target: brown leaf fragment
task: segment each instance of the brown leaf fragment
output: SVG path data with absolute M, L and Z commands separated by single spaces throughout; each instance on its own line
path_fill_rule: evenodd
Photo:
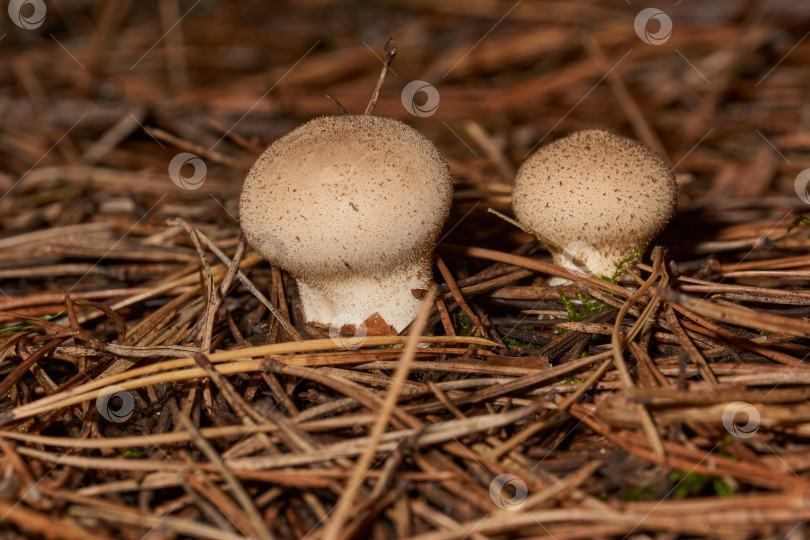
M 363 324 L 366 327 L 366 336 L 393 336 L 398 335 L 398 333 L 393 326 L 387 324 L 379 313 L 375 312 L 365 320 Z M 344 333 L 344 329 L 348 326 L 354 326 L 352 325 L 345 325 L 341 330 L 342 335 Z M 351 332 L 344 335 L 355 335 L 355 333 Z

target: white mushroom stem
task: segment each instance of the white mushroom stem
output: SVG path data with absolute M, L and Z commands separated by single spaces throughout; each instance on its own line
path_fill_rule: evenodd
M 240 222 L 248 242 L 270 262 L 284 269 L 298 281 L 306 321 L 331 326 L 362 323 L 377 312 L 385 323 L 400 331 L 410 324 L 420 305 L 410 290 L 427 289 L 431 281 L 430 255 L 450 210 L 453 188 L 449 167 L 434 145 L 416 130 L 399 121 L 370 115 L 354 116 L 348 115 L 316 118 L 273 143 L 256 162 L 246 177 L 240 200 Z
M 342 323 L 348 322 L 358 324 L 377 311 L 384 321 L 400 332 L 413 320 L 420 306 L 420 300 L 413 296 L 412 289 L 428 289 L 432 281 L 429 260 L 418 260 L 400 266 L 383 273 L 377 271 L 372 274 L 342 274 L 328 278 L 297 278 L 305 319 L 309 321 L 333 321 L 338 320 Z
M 531 230 L 541 232 L 548 241 L 557 247 L 552 254 L 556 264 L 582 274 L 612 276 L 616 269 L 615 265 L 634 253 L 639 247 L 650 243 L 662 230 L 675 213 L 678 189 L 674 174 L 664 158 L 639 142 L 604 131 L 588 130 L 574 133 L 542 147 L 525 160 L 517 173 L 512 195 L 513 208 L 517 219 Z M 549 283 L 553 286 L 569 283 L 565 279 L 556 278 Z
M 597 277 L 602 276 L 611 277 L 616 269 L 615 264 L 625 259 L 635 248 L 630 248 L 621 253 L 610 251 L 598 251 L 583 244 L 578 245 L 570 245 L 564 252 L 552 251 L 552 259 L 555 264 L 572 272 L 576 275 Z M 555 287 L 571 284 L 571 280 L 560 277 L 554 277 L 549 280 L 549 286 Z

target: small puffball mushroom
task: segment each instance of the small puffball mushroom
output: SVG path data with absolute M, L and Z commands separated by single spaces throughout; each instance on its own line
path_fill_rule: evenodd
M 427 289 L 432 282 L 431 253 L 450 210 L 453 188 L 448 165 L 434 145 L 418 131 L 399 121 L 370 115 L 344 115 L 315 118 L 274 142 L 258 159 L 246 177 L 240 199 L 240 223 L 248 241 L 258 253 L 296 278 L 306 321 L 330 325 L 339 317 L 338 325 L 363 322 L 375 313 L 399 332 L 414 319 L 420 304 L 411 289 Z
M 615 270 L 614 262 L 618 263 L 657 236 L 676 212 L 677 184 L 673 173 L 661 155 L 639 142 L 601 130 L 578 131 L 541 148 L 523 163 L 517 174 L 513 192 L 513 210 L 518 220 L 553 243 L 552 254 L 554 263 L 579 273 L 611 276 Z M 569 283 L 567 279 L 553 278 L 549 283 L 553 286 Z

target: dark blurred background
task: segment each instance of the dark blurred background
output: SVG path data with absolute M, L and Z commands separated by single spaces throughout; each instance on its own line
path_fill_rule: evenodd
M 757 218 L 774 218 L 808 205 L 794 188 L 796 176 L 810 166 L 810 21 L 810 4 L 790 1 L 662 1 L 653 7 L 637 1 L 575 2 L 492 0 L 393 0 L 385 2 L 323 1 L 278 2 L 194 0 L 132 1 L 4 0 L 0 24 L 0 229 L 9 234 L 92 220 L 123 210 L 190 217 L 234 226 L 235 202 L 245 172 L 267 144 L 311 117 L 338 112 L 325 95 L 330 94 L 352 113 L 363 112 L 377 81 L 388 38 L 393 38 L 399 51 L 384 84 L 375 114 L 400 118 L 423 130 L 447 156 L 457 182 L 454 224 L 467 213 L 490 225 L 468 232 L 484 243 L 492 235 L 511 234 L 485 215 L 487 206 L 509 211 L 509 187 L 516 168 L 532 149 L 577 129 L 604 128 L 637 138 L 667 155 L 682 186 L 682 216 L 697 211 L 708 224 L 741 200 L 768 198 Z

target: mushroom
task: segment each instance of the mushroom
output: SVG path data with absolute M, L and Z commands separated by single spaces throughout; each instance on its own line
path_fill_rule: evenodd
M 433 143 L 410 126 L 393 119 L 367 115 L 344 115 L 317 117 L 277 140 L 258 158 L 245 179 L 239 204 L 240 223 L 248 241 L 258 253 L 296 278 L 306 321 L 329 325 L 339 318 L 338 327 L 350 320 L 364 322 L 376 313 L 399 333 L 414 319 L 420 303 L 411 290 L 428 288 L 432 281 L 431 252 L 449 212 L 453 190 L 449 167 Z
M 671 169 L 661 155 L 639 142 L 602 130 L 578 131 L 541 148 L 523 163 L 517 174 L 513 191 L 513 210 L 518 220 L 548 240 L 555 264 L 582 274 L 612 276 L 616 269 L 615 263 L 622 261 L 659 234 L 675 213 L 677 198 L 677 184 Z M 549 283 L 553 286 L 570 283 L 567 279 L 553 278 Z

